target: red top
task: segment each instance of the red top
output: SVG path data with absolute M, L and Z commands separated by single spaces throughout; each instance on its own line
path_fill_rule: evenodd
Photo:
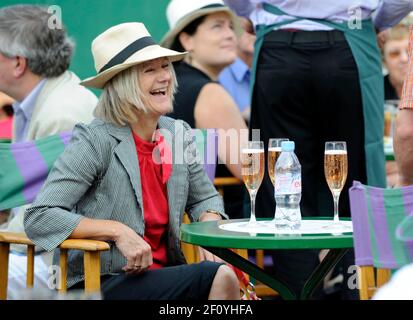
M 7 117 L 9 118 L 0 121 L 0 138 L 12 139 L 12 128 L 13 118 L 11 117 Z
M 163 141 L 152 143 L 145 141 L 134 133 L 133 135 L 135 144 L 137 151 L 140 169 L 141 183 L 144 212 L 145 228 L 144 240 L 151 246 L 153 259 L 153 265 L 148 269 L 155 269 L 163 267 L 167 264 L 167 234 L 169 219 L 169 213 L 166 182 L 171 172 L 171 165 L 164 165 L 155 163 L 152 158 L 152 154 L 156 146 L 161 149 L 160 145 Z

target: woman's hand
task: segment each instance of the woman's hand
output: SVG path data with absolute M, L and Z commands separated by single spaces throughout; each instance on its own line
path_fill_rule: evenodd
M 104 241 L 114 241 L 117 247 L 125 258 L 127 259 L 127 265 L 123 267 L 123 270 L 128 273 L 139 273 L 146 270 L 153 263 L 150 245 L 132 229 L 126 225 L 118 221 L 108 220 L 92 219 L 84 217 L 69 237 L 72 239 L 94 239 Z
M 220 258 L 214 255 L 208 251 L 202 248 L 203 247 L 198 247 L 198 249 L 199 257 L 200 261 L 209 261 L 221 263 L 224 263 L 224 261 Z
M 124 224 L 115 240 L 115 244 L 122 254 L 127 260 L 127 265 L 122 268 L 125 272 L 130 273 L 139 273 L 144 271 L 150 267 L 153 264 L 151 248 L 149 244 L 133 230 Z

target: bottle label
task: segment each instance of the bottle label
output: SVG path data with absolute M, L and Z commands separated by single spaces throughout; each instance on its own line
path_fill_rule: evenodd
M 275 184 L 275 194 L 294 194 L 301 193 L 301 173 L 297 173 L 295 174 L 288 172 L 281 175 L 276 175 Z

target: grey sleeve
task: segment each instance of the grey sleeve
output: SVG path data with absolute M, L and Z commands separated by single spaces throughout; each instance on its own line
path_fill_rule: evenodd
M 48 251 L 51 251 L 64 241 L 73 231 L 77 226 L 83 217 L 75 211 L 76 205 L 89 189 L 102 170 L 102 160 L 95 142 L 97 139 L 89 127 L 80 124 L 75 127 L 72 139 L 61 156 L 56 161 L 44 185 L 30 208 L 26 210 L 24 220 L 25 231 L 29 238 L 37 245 Z

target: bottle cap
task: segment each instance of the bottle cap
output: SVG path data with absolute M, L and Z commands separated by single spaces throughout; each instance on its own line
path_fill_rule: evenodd
M 294 141 L 283 141 L 281 144 L 282 151 L 294 151 L 295 149 L 295 145 Z

